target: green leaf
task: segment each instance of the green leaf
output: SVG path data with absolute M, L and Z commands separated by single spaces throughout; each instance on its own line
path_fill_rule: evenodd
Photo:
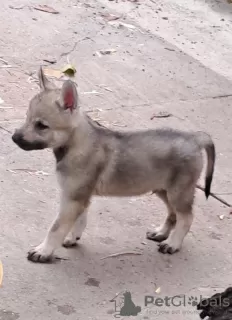
M 63 73 L 68 76 L 70 77 L 74 77 L 76 72 L 76 69 L 73 65 L 69 64 L 67 65 L 62 69 L 62 73 Z

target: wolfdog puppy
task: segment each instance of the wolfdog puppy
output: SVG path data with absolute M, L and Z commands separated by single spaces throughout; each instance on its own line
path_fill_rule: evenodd
M 206 151 L 208 161 L 205 182 L 205 194 L 208 199 L 214 170 L 215 158 L 215 149 L 214 144 L 210 136 L 203 132 L 186 132 L 169 129 L 146 130 L 121 132 L 111 130 L 90 119 L 79 107 L 76 85 L 70 80 L 65 81 L 61 90 L 48 80 L 40 67 L 39 74 L 40 92 L 31 99 L 26 119 L 22 127 L 16 130 L 12 137 L 13 141 L 21 148 L 27 151 L 51 148 L 56 159 L 56 170 L 61 190 L 60 211 L 51 226 L 44 241 L 28 253 L 28 259 L 34 262 L 47 262 L 51 260 L 54 250 L 63 244 L 67 247 L 75 245 L 80 238 L 86 226 L 86 213 L 92 196 L 113 196 L 120 197 L 141 195 L 151 191 L 164 201 L 167 208 L 168 215 L 163 225 L 153 232 L 147 232 L 147 238 L 159 242 L 159 252 L 173 254 L 181 248 L 183 240 L 191 226 L 193 218 L 192 209 L 196 184 L 203 168 L 203 160 L 202 149 Z

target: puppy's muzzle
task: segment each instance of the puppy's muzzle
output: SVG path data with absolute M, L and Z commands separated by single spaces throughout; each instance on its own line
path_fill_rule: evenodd
M 38 141 L 28 142 L 30 141 L 25 140 L 22 133 L 16 130 L 12 137 L 13 142 L 18 145 L 21 149 L 28 151 L 35 150 L 39 150 L 47 148 L 47 146 L 44 142 Z

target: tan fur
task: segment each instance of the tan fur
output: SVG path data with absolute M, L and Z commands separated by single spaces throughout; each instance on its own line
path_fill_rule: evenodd
M 192 133 L 168 129 L 164 129 L 124 132 L 112 131 L 91 120 L 78 106 L 78 96 L 75 84 L 70 81 L 66 81 L 61 89 L 56 88 L 44 75 L 40 68 L 39 76 L 41 92 L 31 100 L 25 123 L 20 129 L 16 130 L 12 138 L 22 149 L 29 150 L 52 148 L 57 161 L 57 176 L 62 191 L 60 211 L 42 244 L 30 251 L 27 258 L 35 262 L 45 262 L 50 260 L 55 249 L 63 243 L 66 247 L 74 245 L 81 235 L 86 225 L 86 212 L 93 195 L 122 197 L 127 196 L 137 196 L 153 191 L 164 201 L 168 210 L 168 216 L 164 224 L 154 232 L 147 233 L 147 238 L 160 242 L 159 251 L 163 253 L 174 253 L 180 249 L 184 238 L 190 229 L 192 222 L 192 208 L 196 184 L 203 167 L 202 149 L 206 149 L 208 156 L 207 184 L 209 192 L 214 168 L 215 154 L 213 142 L 209 136 L 204 133 Z

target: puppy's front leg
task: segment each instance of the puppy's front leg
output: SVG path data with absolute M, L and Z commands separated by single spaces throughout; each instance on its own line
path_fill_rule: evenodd
M 87 205 L 87 201 L 74 201 L 64 196 L 61 205 L 60 212 L 50 228 L 46 237 L 42 243 L 38 246 L 29 251 L 28 255 L 28 259 L 34 262 L 38 262 L 43 263 L 51 261 L 54 250 L 60 247 L 66 236 L 74 224 L 78 217 L 78 216 L 82 214 L 85 209 Z

